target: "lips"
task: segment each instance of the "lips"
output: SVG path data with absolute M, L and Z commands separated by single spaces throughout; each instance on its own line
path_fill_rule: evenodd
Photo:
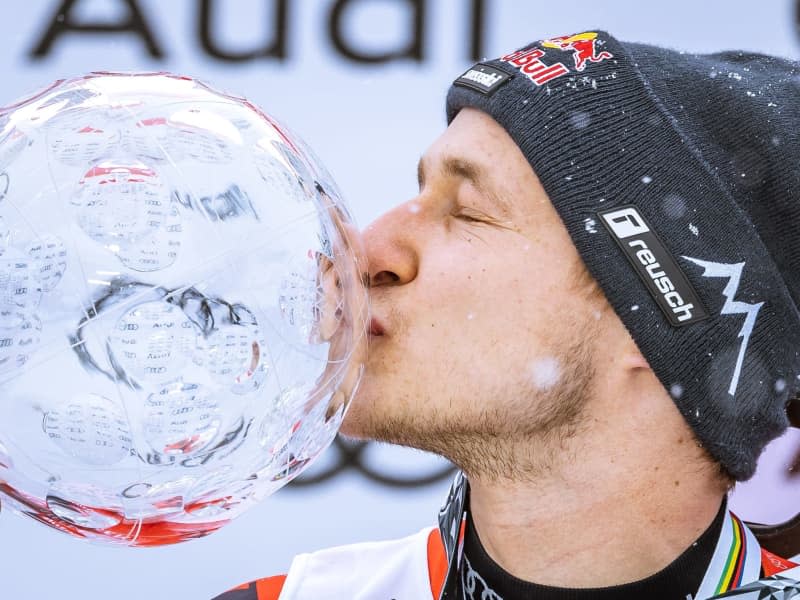
M 382 325 L 376 318 L 372 318 L 370 322 L 369 331 L 369 335 L 373 337 L 378 337 L 384 335 L 385 331 Z

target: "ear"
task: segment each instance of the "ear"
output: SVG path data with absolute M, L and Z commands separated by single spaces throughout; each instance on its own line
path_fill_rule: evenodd
M 621 364 L 622 367 L 627 370 L 641 370 L 639 369 L 652 370 L 648 362 L 636 346 L 632 342 L 622 355 Z
M 610 361 L 614 363 L 615 369 L 624 371 L 626 375 L 641 375 L 645 370 L 652 373 L 652 369 L 628 330 L 610 305 L 606 303 L 604 310 L 604 318 L 600 322 L 601 327 L 606 329 L 599 334 L 603 337 L 602 345 L 607 349 L 606 355 Z
M 653 370 L 639 348 L 633 340 L 630 333 L 619 317 L 616 317 L 616 343 L 610 345 L 614 348 L 618 365 L 627 372 L 640 371 L 644 370 L 649 372 Z

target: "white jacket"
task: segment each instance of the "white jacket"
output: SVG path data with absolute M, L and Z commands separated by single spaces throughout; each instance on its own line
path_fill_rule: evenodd
M 292 563 L 278 600 L 437 600 L 447 566 L 444 550 L 437 529 L 431 528 L 399 540 L 348 545 L 297 556 Z M 730 512 L 725 521 L 711 562 L 702 583 L 692 600 L 704 600 L 738 589 L 737 598 L 744 600 L 771 597 L 778 599 L 796 597 L 788 592 L 779 592 L 774 596 L 762 596 L 765 585 L 785 586 L 778 577 L 791 579 L 800 599 L 800 588 L 796 583 L 800 578 L 800 568 L 763 550 L 753 534 L 737 517 Z M 763 565 L 766 576 L 782 573 L 751 593 L 745 592 L 746 586 L 759 580 Z M 257 600 L 275 600 L 258 595 Z

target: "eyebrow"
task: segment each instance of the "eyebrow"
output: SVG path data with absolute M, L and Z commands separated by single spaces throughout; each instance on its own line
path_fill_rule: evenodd
M 503 216 L 509 217 L 512 212 L 509 203 L 487 188 L 486 183 L 488 177 L 484 168 L 473 162 L 463 158 L 447 155 L 440 162 L 440 173 L 445 176 L 468 181 L 474 187 L 494 205 L 499 209 Z M 417 168 L 417 177 L 420 189 L 425 181 L 425 159 L 420 157 Z

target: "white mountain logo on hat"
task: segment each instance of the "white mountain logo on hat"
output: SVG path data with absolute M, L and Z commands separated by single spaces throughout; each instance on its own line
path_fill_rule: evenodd
M 746 315 L 744 323 L 738 335 L 742 341 L 737 361 L 728 392 L 733 397 L 737 388 L 743 362 L 747 347 L 758 313 L 764 302 L 753 304 L 740 301 L 733 299 L 738 291 L 742 273 L 746 262 L 732 264 L 711 262 L 685 256 L 681 257 L 704 268 L 703 277 L 727 277 L 729 280 L 722 292 L 725 302 L 720 312 L 721 315 L 742 314 Z

